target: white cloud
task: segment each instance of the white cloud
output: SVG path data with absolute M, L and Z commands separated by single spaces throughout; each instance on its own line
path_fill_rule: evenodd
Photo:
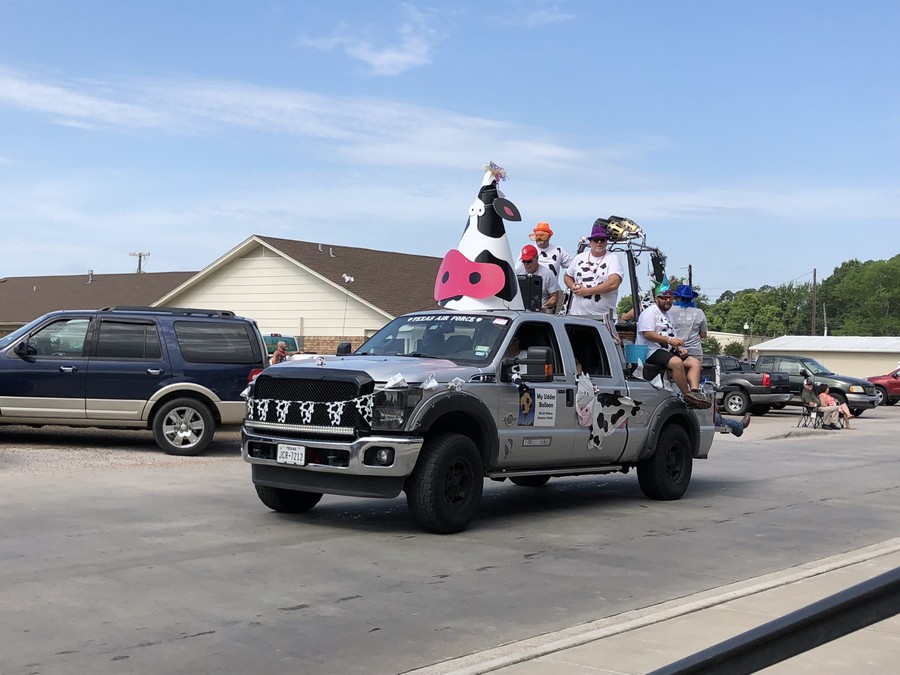
M 65 118 L 73 118 L 68 123 L 75 124 L 84 124 L 83 120 L 88 119 L 103 123 L 135 127 L 152 127 L 161 125 L 163 121 L 158 114 L 147 108 L 137 105 L 110 100 L 109 96 L 81 92 L 76 89 L 90 89 L 92 85 L 84 83 L 64 86 L 36 81 L 12 70 L 0 67 L 0 102 L 16 108 L 41 111 Z
M 429 19 L 423 12 L 409 4 L 404 4 L 403 8 L 407 16 L 397 30 L 400 40 L 395 44 L 383 46 L 375 46 L 357 31 L 354 36 L 353 29 L 341 25 L 331 36 L 322 38 L 300 37 L 297 41 L 300 45 L 323 50 L 343 49 L 349 57 L 366 63 L 371 69 L 373 74 L 381 76 L 394 76 L 416 67 L 430 64 L 433 50 L 433 44 L 437 38 L 437 33 L 430 25 Z

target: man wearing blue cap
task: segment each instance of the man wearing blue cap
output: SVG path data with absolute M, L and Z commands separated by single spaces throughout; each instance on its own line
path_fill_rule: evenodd
M 703 353 L 701 340 L 707 336 L 708 332 L 707 318 L 703 310 L 697 307 L 694 301 L 699 295 L 689 285 L 681 284 L 674 289 L 674 303 L 668 313 L 668 317 L 674 326 L 677 337 L 683 341 L 683 345 L 689 354 L 698 358 L 702 357 Z

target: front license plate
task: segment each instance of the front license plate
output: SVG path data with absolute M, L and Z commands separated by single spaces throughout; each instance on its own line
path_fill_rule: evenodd
M 305 446 L 284 444 L 278 444 L 277 451 L 276 462 L 284 464 L 301 465 L 305 465 Z

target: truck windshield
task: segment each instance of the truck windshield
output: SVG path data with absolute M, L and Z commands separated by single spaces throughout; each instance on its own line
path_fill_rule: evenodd
M 405 316 L 395 319 L 363 344 L 355 353 L 359 355 L 381 355 L 442 358 L 458 362 L 481 364 L 489 363 L 499 348 L 512 321 L 508 318 L 456 313 Z
M 813 359 L 803 359 L 802 362 L 803 366 L 812 374 L 821 374 L 826 375 L 833 374 L 831 370 Z

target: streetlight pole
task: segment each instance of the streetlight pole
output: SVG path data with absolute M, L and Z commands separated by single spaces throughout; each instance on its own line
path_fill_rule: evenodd
M 753 327 L 752 322 L 746 320 L 743 327 L 744 331 L 749 331 L 749 337 L 747 350 L 747 354 L 748 360 L 752 362 L 752 356 L 750 352 L 750 348 L 752 347 L 753 339 Z

